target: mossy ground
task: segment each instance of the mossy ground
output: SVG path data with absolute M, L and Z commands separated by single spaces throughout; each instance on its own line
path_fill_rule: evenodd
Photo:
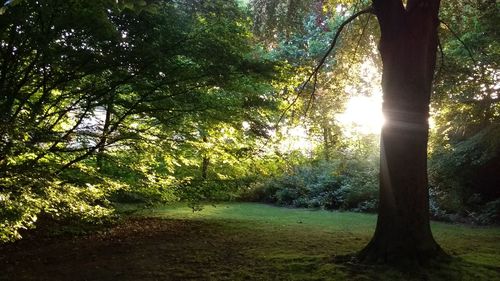
M 419 268 L 407 274 L 386 266 L 335 262 L 335 256 L 348 255 L 360 250 L 369 240 L 373 232 L 376 220 L 376 215 L 281 208 L 260 204 L 234 203 L 229 204 L 206 205 L 201 212 L 194 212 L 183 205 L 164 206 L 139 212 L 135 216 L 106 231 L 84 237 L 51 239 L 37 242 L 21 241 L 0 250 L 0 264 L 4 270 L 0 271 L 0 280 L 447 280 L 500 280 L 500 228 L 484 228 L 438 223 L 432 223 L 432 229 L 437 241 L 453 258 L 448 261 L 435 262 L 424 268 Z

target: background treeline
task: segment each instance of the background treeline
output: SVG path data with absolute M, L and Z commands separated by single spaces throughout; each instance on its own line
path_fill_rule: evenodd
M 10 1 L 1 8 L 0 20 L 0 241 L 16 240 L 23 229 L 54 222 L 81 226 L 105 223 L 114 218 L 114 205 L 121 203 L 157 203 L 182 200 L 189 202 L 195 210 L 198 202 L 224 200 L 257 200 L 289 206 L 364 211 L 376 211 L 378 182 L 378 135 L 370 133 L 348 133 L 334 116 L 343 111 L 350 95 L 369 95 L 381 78 L 367 70 L 381 68 L 376 54 L 377 31 L 374 19 L 362 17 L 345 30 L 335 52 L 318 76 L 301 91 L 303 82 L 325 52 L 340 23 L 355 9 L 366 3 L 343 1 L 202 1 L 172 0 L 168 1 L 60 0 Z M 500 138 L 499 69 L 498 5 L 493 1 L 449 1 L 442 7 L 441 44 L 443 55 L 439 65 L 432 108 L 435 125 L 431 131 L 430 162 L 432 213 L 436 218 L 483 223 L 498 222 L 500 206 Z M 298 128 L 305 132 L 294 141 L 293 131 Z M 304 137 L 311 146 L 304 150 Z

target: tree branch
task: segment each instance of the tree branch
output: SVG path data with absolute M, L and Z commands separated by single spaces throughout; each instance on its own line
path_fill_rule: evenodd
M 440 19 L 439 21 L 449 30 L 452 34 L 463 46 L 466 50 L 470 58 L 475 65 L 477 63 L 473 56 L 472 51 L 458 35 L 450 26 L 449 24 Z
M 440 53 L 440 64 L 434 79 L 436 79 L 441 75 L 443 67 L 444 67 L 444 54 L 443 49 L 440 38 L 438 36 L 437 41 L 438 45 L 438 49 Z
M 298 100 L 305 88 L 310 82 L 313 78 L 317 77 L 318 72 L 320 71 L 326 60 L 336 45 L 339 37 L 344 27 L 361 15 L 370 13 L 373 14 L 375 10 L 371 6 L 358 12 L 354 14 L 348 18 L 343 22 L 339 26 L 333 40 L 332 41 L 329 48 L 318 64 L 313 71 L 306 80 L 300 87 L 296 96 L 289 106 L 283 111 L 280 117 L 276 123 L 275 128 L 277 128 L 279 124 L 282 120 L 288 111 Z M 314 95 L 314 92 L 311 94 Z M 316 88 L 314 85 L 314 89 Z

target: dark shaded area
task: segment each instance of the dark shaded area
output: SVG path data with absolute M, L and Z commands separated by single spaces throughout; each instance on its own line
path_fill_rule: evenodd
M 500 198 L 500 155 L 498 155 L 490 160 L 477 170 L 477 177 L 474 178 L 473 189 L 477 192 L 481 194 L 488 200 L 492 200 Z
M 360 264 L 350 259 L 342 259 L 345 255 L 345 246 L 337 243 L 341 241 L 352 243 L 341 239 L 325 245 L 320 233 L 309 231 L 307 237 L 291 228 L 262 231 L 261 224 L 242 224 L 232 221 L 207 221 L 146 218 L 134 218 L 125 220 L 113 227 L 96 233 L 78 237 L 65 236 L 53 237 L 41 237 L 35 236 L 0 247 L 0 280 L 105 280 L 371 280 L 495 280 L 495 271 L 500 275 L 500 269 L 486 265 L 473 263 L 456 258 L 404 272 L 396 271 L 388 266 Z M 351 237 L 359 247 L 365 242 L 356 237 Z M 324 253 L 332 251 L 340 256 L 333 257 Z M 289 248 L 294 248 L 293 252 L 288 252 Z
M 217 226 L 199 222 L 176 220 L 146 219 L 131 219 L 108 230 L 87 236 L 74 238 L 70 237 L 26 239 L 0 248 L 0 264 L 2 269 L 0 280 L 181 280 L 190 279 L 205 280 L 212 274 L 211 269 L 217 267 L 218 272 L 224 280 L 224 272 L 229 273 L 232 267 L 244 265 L 245 261 L 238 253 L 239 246 L 218 233 Z M 204 247 L 198 248 L 201 243 Z

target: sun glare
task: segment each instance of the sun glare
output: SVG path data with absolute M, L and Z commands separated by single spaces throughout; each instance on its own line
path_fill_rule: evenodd
M 309 139 L 307 131 L 304 127 L 299 125 L 299 126 L 288 128 L 285 127 L 281 129 L 283 135 L 288 137 L 280 143 L 280 152 L 287 152 L 297 150 L 301 151 L 304 153 L 310 153 L 314 147 L 314 143 Z
M 346 137 L 353 137 L 357 135 L 380 134 L 384 121 L 384 117 L 382 111 L 382 101 L 381 76 L 380 70 L 373 59 L 366 59 L 355 72 L 360 78 L 362 83 L 356 87 L 352 85 L 347 85 L 344 90 L 350 97 L 346 104 L 345 111 L 336 115 L 335 119 L 343 128 L 343 132 Z
M 357 96 L 351 97 L 347 103 L 345 112 L 336 115 L 336 120 L 343 126 L 346 133 L 349 134 L 359 133 L 364 134 L 379 134 L 384 122 L 384 117 L 381 110 L 382 104 L 382 100 L 381 95 L 368 96 Z

